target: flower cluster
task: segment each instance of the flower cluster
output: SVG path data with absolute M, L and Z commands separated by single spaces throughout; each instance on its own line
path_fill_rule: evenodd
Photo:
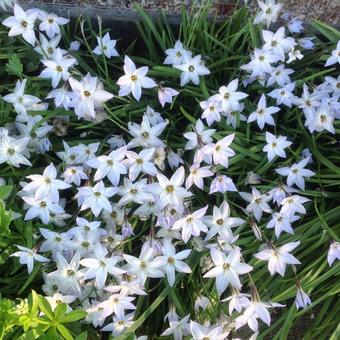
M 271 325 L 270 309 L 286 306 L 260 294 L 251 275 L 266 266 L 270 276 L 292 274 L 296 292 L 296 308 L 307 308 L 311 301 L 299 278 L 299 246 L 305 241 L 297 236 L 294 228 L 305 216 L 312 200 L 305 187 L 311 188 L 318 169 L 308 150 L 302 150 L 292 135 L 281 135 L 277 120 L 289 109 L 303 114 L 308 138 L 314 132 L 336 134 L 335 123 L 340 117 L 339 90 L 340 78 L 328 76 L 320 84 L 312 87 L 305 82 L 298 86 L 294 68 L 295 63 L 304 58 L 303 52 L 315 47 L 311 39 L 293 37 L 303 31 L 300 21 L 286 17 L 288 32 L 283 26 L 275 31 L 268 31 L 270 24 L 278 19 L 282 6 L 269 0 L 259 1 L 260 11 L 254 23 L 266 22 L 267 29 L 262 30 L 262 47 L 256 48 L 238 73 L 227 82 L 213 88 L 202 98 L 195 98 L 200 113 L 177 139 L 171 140 L 167 132 L 173 121 L 150 106 L 173 104 L 174 98 L 188 95 L 187 84 L 200 85 L 203 76 L 212 76 L 201 55 L 195 55 L 178 39 L 173 47 L 165 50 L 164 64 L 181 71 L 178 89 L 164 86 L 166 82 L 148 76 L 149 66 L 136 67 L 140 60 L 124 55 L 123 73 L 109 88 L 107 80 L 90 73 L 82 74 L 76 51 L 80 46 L 76 41 L 66 50 L 62 48 L 61 26 L 67 23 L 67 19 L 35 9 L 25 11 L 18 5 L 14 4 L 14 14 L 3 21 L 11 36 L 21 36 L 39 56 L 41 61 L 40 78 L 47 82 L 50 89 L 43 100 L 26 92 L 27 79 L 18 80 L 13 91 L 2 98 L 16 113 L 15 120 L 0 129 L 0 164 L 6 163 L 11 167 L 33 167 L 19 183 L 25 221 L 33 221 L 37 227 L 36 238 L 40 240 L 32 249 L 17 244 L 18 251 L 12 254 L 32 273 L 36 261 L 41 265 L 44 283 L 42 289 L 53 309 L 59 302 L 87 311 L 86 323 L 116 337 L 133 325 L 139 300 L 150 293 L 158 280 L 171 289 L 185 278 L 198 274 L 202 283 L 217 287 L 208 299 L 198 286 L 195 314 L 182 315 L 171 302 L 166 319 L 170 326 L 161 333 L 179 340 L 186 336 L 196 339 L 226 339 L 230 332 L 247 325 L 253 331 L 253 340 L 260 330 L 259 321 Z M 58 117 L 61 124 L 85 122 L 96 128 L 104 119 L 120 126 L 115 133 L 96 141 L 63 140 L 63 150 L 55 149 L 48 136 L 57 130 L 43 114 L 50 105 L 65 112 Z M 239 154 L 242 150 L 238 131 L 241 125 L 247 131 L 248 139 L 254 129 L 259 131 L 256 148 L 262 155 L 258 160 L 263 168 L 271 168 L 273 178 L 262 178 L 260 173 L 241 174 L 231 170 L 232 166 L 240 161 Z M 126 127 L 121 124 L 119 104 L 113 113 L 107 104 L 116 99 L 134 103 L 148 99 L 138 121 L 128 121 Z M 120 63 L 116 42 L 106 33 L 97 37 L 97 46 L 90 52 L 107 60 L 116 59 Z M 214 298 L 216 302 L 228 303 L 228 315 L 221 313 L 220 319 L 213 323 L 198 317 L 201 311 L 208 310 Z M 327 258 L 330 267 L 340 257 L 339 239 L 333 239 L 330 245 Z M 326 62 L 326 67 L 340 62 L 339 44 Z M 38 154 L 46 156 L 48 163 L 36 169 L 31 158 Z M 246 243 L 259 242 L 256 253 L 249 254 Z M 257 97 L 246 90 L 255 83 L 257 87 Z M 240 233 L 247 229 L 245 240 Z

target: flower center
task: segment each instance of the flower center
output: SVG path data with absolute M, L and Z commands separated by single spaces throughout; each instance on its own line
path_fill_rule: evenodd
M 52 24 L 54 22 L 53 18 L 49 18 L 48 21 L 49 24 Z
M 15 153 L 15 150 L 13 148 L 9 148 L 8 150 L 7 148 L 7 154 L 12 155 L 16 154 Z
M 170 185 L 166 186 L 166 191 L 167 193 L 171 193 L 174 192 L 174 188 L 173 185 Z
M 141 261 L 140 264 L 141 269 L 142 268 L 146 268 L 146 266 L 147 266 L 145 261 Z
M 230 264 L 226 263 L 223 264 L 223 269 L 226 270 L 228 270 L 230 268 Z
M 190 65 L 188 69 L 190 73 L 191 72 L 194 72 L 195 69 L 194 66 Z
M 325 122 L 326 120 L 326 116 L 322 114 L 321 116 L 320 114 L 320 118 L 321 122 Z
M 133 195 L 137 194 L 137 190 L 133 188 L 133 189 L 130 190 L 130 193 L 135 194 Z
M 179 59 L 182 55 L 181 52 L 178 51 L 176 54 L 176 55 Z
M 25 28 L 29 25 L 28 24 L 26 21 L 22 21 L 21 24 L 22 27 Z
M 101 195 L 101 193 L 100 192 L 96 192 L 93 194 L 97 197 L 100 197 Z
M 144 132 L 143 131 L 142 136 L 144 139 L 148 139 L 149 137 L 149 133 L 148 132 Z
M 175 262 L 174 258 L 170 256 L 169 258 L 168 256 L 168 262 L 169 264 L 173 264 Z
M 89 91 L 85 90 L 83 94 L 84 94 L 85 97 L 89 97 L 91 95 Z
M 134 82 L 138 79 L 136 75 L 131 75 L 130 79 Z
M 71 174 L 76 174 L 78 172 L 74 169 L 71 169 Z
M 107 165 L 112 166 L 113 165 L 113 161 L 110 159 L 108 160 L 107 161 Z
M 271 8 L 267 8 L 265 13 L 267 14 L 271 14 L 272 12 Z
M 43 208 L 45 208 L 47 204 L 46 203 L 45 201 L 41 201 L 40 203 L 40 207 Z
M 139 158 L 137 158 L 136 161 L 137 164 L 143 164 L 143 159 Z
M 224 221 L 223 219 L 219 219 L 215 222 L 219 225 L 221 225 L 225 222 Z
M 58 72 L 62 72 L 63 70 L 63 69 L 59 64 L 56 68 L 57 73 Z

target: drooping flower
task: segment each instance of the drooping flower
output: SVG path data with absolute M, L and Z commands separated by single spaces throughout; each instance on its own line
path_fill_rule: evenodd
M 178 95 L 179 93 L 178 91 L 173 89 L 169 87 L 165 87 L 159 86 L 158 93 L 158 99 L 162 107 L 164 107 L 166 103 L 172 104 L 173 99 L 171 98 Z
M 335 260 L 340 260 L 340 243 L 335 241 L 334 241 L 330 244 L 327 256 L 327 260 L 329 265 L 331 267 Z
M 311 304 L 311 302 L 310 298 L 307 293 L 304 292 L 301 287 L 299 283 L 297 285 L 297 289 L 295 301 L 296 308 L 299 309 L 299 308 L 306 309 L 307 306 Z

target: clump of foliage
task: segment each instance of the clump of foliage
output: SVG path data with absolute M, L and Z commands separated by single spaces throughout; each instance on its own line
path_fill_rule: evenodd
M 5 15 L 0 32 L 1 49 L 0 68 L 0 176 L 0 339 L 98 339 L 107 334 L 116 339 L 157 338 L 229 339 L 233 338 L 286 339 L 297 321 L 302 319 L 309 324 L 304 338 L 337 339 L 339 335 L 340 201 L 339 197 L 340 173 L 339 143 L 340 93 L 340 31 L 316 20 L 305 30 L 298 19 L 282 14 L 281 25 L 274 26 L 283 6 L 270 1 L 262 2 L 254 21 L 246 7 L 239 8 L 227 18 L 210 17 L 208 3 L 191 13 L 183 10 L 180 27 L 171 27 L 164 15 L 153 18 L 139 8 L 140 20 L 134 24 L 139 34 L 135 41 L 114 41 L 100 19 L 95 23 L 79 18 L 73 22 L 36 9 L 24 10 L 15 4 L 14 14 Z

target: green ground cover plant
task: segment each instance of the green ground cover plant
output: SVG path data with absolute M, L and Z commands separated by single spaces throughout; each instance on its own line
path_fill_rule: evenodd
M 181 339 L 286 339 L 300 319 L 308 324 L 304 339 L 339 339 L 340 245 L 340 157 L 339 153 L 340 113 L 340 31 L 317 20 L 308 25 L 284 12 L 280 3 L 259 1 L 259 12 L 252 18 L 245 7 L 240 7 L 227 18 L 211 17 L 208 1 L 191 13 L 183 10 L 179 27 L 172 27 L 163 13 L 153 19 L 139 7 L 135 41 L 114 40 L 115 34 L 99 20 L 95 23 L 81 17 L 73 21 L 32 8 L 26 11 L 9 0 L 0 2 L 10 12 L 3 14 L 0 30 L 0 273 L 0 339 Z

